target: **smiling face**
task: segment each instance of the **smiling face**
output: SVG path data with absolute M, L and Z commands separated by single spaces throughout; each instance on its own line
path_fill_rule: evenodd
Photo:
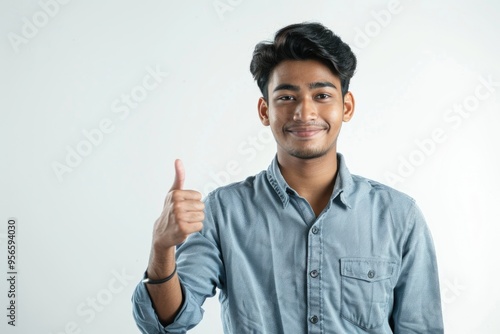
M 260 119 L 263 124 L 270 127 L 277 143 L 278 159 L 294 158 L 303 159 L 313 159 L 330 155 L 336 155 L 336 145 L 342 122 L 350 121 L 354 111 L 354 99 L 351 93 L 347 92 L 343 99 L 339 78 L 324 64 L 315 60 L 286 60 L 277 65 L 272 72 L 269 79 L 268 88 L 269 96 L 267 101 L 260 97 L 258 106 Z

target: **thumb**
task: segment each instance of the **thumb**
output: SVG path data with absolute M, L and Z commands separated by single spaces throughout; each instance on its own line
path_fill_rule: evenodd
M 174 182 L 170 190 L 181 190 L 183 187 L 184 182 L 185 178 L 185 172 L 183 164 L 181 160 L 176 158 L 175 163 L 175 177 Z

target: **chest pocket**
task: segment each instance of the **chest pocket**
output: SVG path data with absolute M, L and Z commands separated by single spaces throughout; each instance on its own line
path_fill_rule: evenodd
M 393 280 L 397 267 L 397 263 L 393 261 L 376 258 L 341 258 L 341 279 L 342 283 L 341 296 L 341 316 L 345 319 L 363 329 L 370 329 L 380 327 L 387 319 L 387 314 L 388 302 L 393 290 Z

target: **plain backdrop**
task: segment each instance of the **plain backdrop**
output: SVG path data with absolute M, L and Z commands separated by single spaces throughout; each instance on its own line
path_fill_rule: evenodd
M 338 150 L 343 153 L 351 172 L 391 185 L 417 199 L 434 237 L 438 258 L 446 330 L 447 334 L 500 333 L 499 237 L 499 147 L 500 46 L 499 1 L 405 0 L 349 1 L 345 0 L 281 1 L 246 0 L 156 1 L 0 0 L 0 183 L 0 333 L 139 333 L 131 314 L 130 295 L 146 268 L 153 224 L 162 210 L 163 200 L 174 178 L 173 159 L 182 158 L 187 172 L 186 187 L 207 193 L 215 187 L 240 180 L 267 167 L 277 149 L 268 129 L 259 124 L 256 105 L 260 94 L 248 69 L 255 43 L 271 38 L 278 29 L 293 22 L 318 21 L 329 27 L 355 50 L 359 65 L 350 87 L 357 101 L 355 117 L 342 128 Z M 17 218 L 17 246 L 16 327 L 7 325 L 7 220 Z M 218 300 L 214 297 L 205 303 L 205 317 L 193 333 L 221 333 Z

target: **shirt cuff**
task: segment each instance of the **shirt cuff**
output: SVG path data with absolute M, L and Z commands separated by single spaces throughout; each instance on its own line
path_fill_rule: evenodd
M 177 315 L 172 323 L 165 327 L 161 324 L 155 311 L 150 296 L 144 283 L 140 282 L 137 286 L 132 297 L 134 318 L 138 326 L 142 333 L 153 334 L 181 334 L 192 328 L 201 321 L 203 315 L 203 311 L 200 306 L 195 301 L 191 293 L 181 284 L 184 298 L 183 303 Z

